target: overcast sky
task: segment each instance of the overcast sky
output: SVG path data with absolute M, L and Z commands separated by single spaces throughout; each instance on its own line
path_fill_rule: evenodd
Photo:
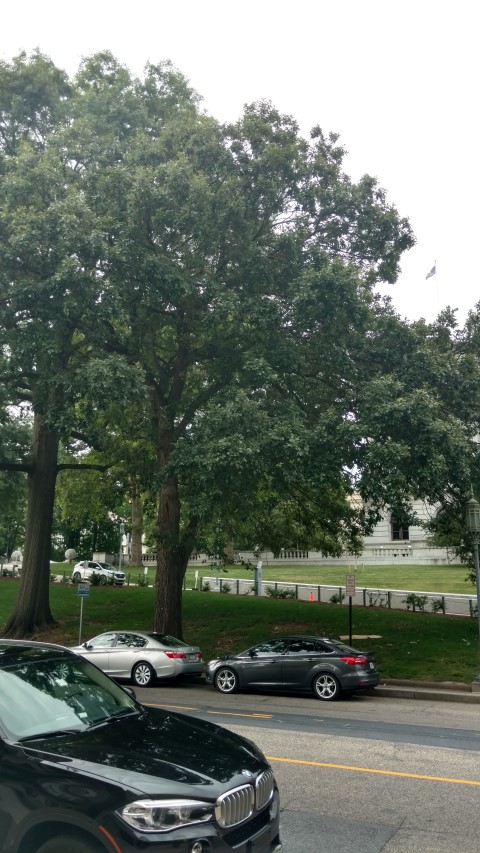
M 20 51 L 38 47 L 72 75 L 83 57 L 106 48 L 138 75 L 147 63 L 170 58 L 204 99 L 203 108 L 219 120 L 238 118 L 245 103 L 265 98 L 296 119 L 305 135 L 317 123 L 326 132 L 337 131 L 348 154 L 344 168 L 355 180 L 365 173 L 375 175 L 400 213 L 410 219 L 418 244 L 404 256 L 399 282 L 386 288 L 401 316 L 432 320 L 446 304 L 458 309 L 459 322 L 480 298 L 477 252 L 480 194 L 479 40 L 480 4 L 474 0 L 336 0 L 296 0 L 287 4 L 277 0 L 137 0 L 131 4 L 117 0 L 83 0 L 78 6 L 61 0 L 4 0 L 0 33 L 0 59 L 9 60 Z M 426 275 L 436 262 L 437 274 L 426 280 Z

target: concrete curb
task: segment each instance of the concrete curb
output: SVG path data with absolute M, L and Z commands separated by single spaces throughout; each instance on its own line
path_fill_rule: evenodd
M 425 682 L 391 679 L 385 679 L 371 692 L 376 695 L 394 698 L 415 699 L 434 701 L 444 701 L 471 704 L 480 704 L 480 692 L 473 692 L 471 685 L 453 682 Z

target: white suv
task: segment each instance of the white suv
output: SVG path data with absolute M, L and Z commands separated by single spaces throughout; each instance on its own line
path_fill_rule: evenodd
M 76 564 L 74 568 L 72 578 L 74 583 L 86 580 L 90 580 L 94 573 L 98 574 L 103 585 L 112 581 L 116 585 L 124 585 L 126 577 L 124 573 L 115 569 L 111 564 L 94 561 L 84 560 Z

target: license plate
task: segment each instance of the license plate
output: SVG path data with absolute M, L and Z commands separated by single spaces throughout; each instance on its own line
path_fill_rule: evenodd
M 369 666 L 372 671 L 375 667 L 374 668 L 374 663 L 370 662 L 369 661 Z
M 197 660 L 197 655 L 194 653 L 190 653 L 189 656 L 189 660 Z

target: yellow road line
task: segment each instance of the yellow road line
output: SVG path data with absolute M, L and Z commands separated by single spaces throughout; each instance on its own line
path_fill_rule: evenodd
M 269 714 L 247 714 L 230 712 L 222 711 L 208 711 L 207 714 L 213 714 L 225 716 L 232 716 L 253 718 L 272 719 L 273 715 Z
M 207 713 L 212 715 L 233 716 L 264 719 L 272 719 L 272 714 L 246 714 L 223 711 L 208 711 Z M 199 711 L 199 708 L 154 703 L 141 703 L 149 707 L 168 708 L 178 710 Z
M 480 787 L 480 781 L 467 780 L 410 773 L 396 771 L 392 771 L 329 763 L 319 762 L 314 761 L 267 756 L 268 761 L 320 767 L 364 773 L 369 773 L 373 774 L 407 778 L 456 784 L 469 785 Z
M 143 704 L 149 707 L 168 708 L 178 710 L 200 711 L 198 708 L 183 706 L 169 705 L 165 704 L 149 703 L 142 703 Z

